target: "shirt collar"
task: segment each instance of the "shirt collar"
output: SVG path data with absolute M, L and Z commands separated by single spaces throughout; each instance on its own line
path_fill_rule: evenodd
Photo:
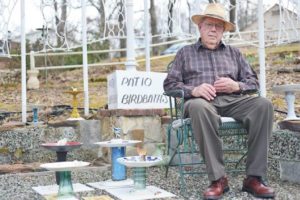
M 200 48 L 205 49 L 207 48 L 205 47 L 204 46 L 202 42 L 201 43 L 201 38 L 199 38 L 199 40 L 194 44 L 197 50 L 198 50 L 199 52 Z M 226 45 L 225 44 L 221 39 L 220 44 L 217 48 L 217 49 L 221 48 L 222 49 L 226 48 Z

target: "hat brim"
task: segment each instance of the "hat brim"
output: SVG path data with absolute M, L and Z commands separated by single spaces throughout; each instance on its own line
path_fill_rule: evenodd
M 233 31 L 235 30 L 235 26 L 234 24 L 223 19 L 216 16 L 206 15 L 193 15 L 191 18 L 193 22 L 197 25 L 201 22 L 202 22 L 204 18 L 211 18 L 220 20 L 224 22 L 225 23 L 224 26 L 224 32 L 227 31 Z

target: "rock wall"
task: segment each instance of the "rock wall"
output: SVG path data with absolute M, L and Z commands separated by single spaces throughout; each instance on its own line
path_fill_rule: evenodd
M 55 142 L 66 137 L 68 141 L 78 141 L 82 143 L 81 148 L 73 150 L 67 154 L 67 160 L 82 160 L 91 161 L 97 158 L 98 154 L 98 149 L 92 146 L 93 141 L 100 141 L 101 137 L 100 130 L 100 120 L 85 120 L 82 121 L 56 125 L 50 125 L 28 126 L 12 128 L 0 131 L 0 164 L 22 163 L 39 162 L 51 162 L 56 161 L 56 153 L 42 147 L 40 145 L 47 142 Z
M 92 162 L 99 160 L 105 162 L 110 162 L 110 148 L 100 147 L 94 144 L 96 142 L 109 140 L 113 138 L 113 127 L 118 127 L 123 129 L 123 139 L 137 139 L 142 140 L 148 154 L 152 154 L 156 150 L 156 145 L 165 141 L 166 128 L 167 124 L 163 122 L 161 117 L 164 116 L 164 110 L 103 110 L 98 113 L 99 120 L 86 120 L 74 121 L 54 122 L 47 125 L 12 127 L 0 130 L 0 164 L 26 163 L 35 162 L 52 162 L 56 161 L 56 153 L 42 147 L 40 145 L 47 142 L 56 142 L 61 139 L 66 138 L 70 141 L 77 141 L 82 143 L 81 147 L 68 153 L 67 160 L 82 160 Z M 126 147 L 127 155 L 136 155 L 136 147 Z M 142 135 L 131 134 L 138 129 L 143 131 Z

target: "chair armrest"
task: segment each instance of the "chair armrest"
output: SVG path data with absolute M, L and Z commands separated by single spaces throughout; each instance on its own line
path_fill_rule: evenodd
M 175 119 L 179 119 L 181 120 L 181 124 L 185 124 L 183 123 L 184 113 L 184 100 L 185 102 L 184 95 L 184 91 L 180 89 L 177 89 L 173 90 L 169 90 L 164 92 L 164 96 L 165 95 L 169 97 L 170 107 L 170 113 L 172 121 L 177 120 Z
M 164 94 L 165 95 L 176 98 L 184 98 L 184 91 L 181 89 L 177 89 L 173 90 L 165 91 Z
M 191 124 L 191 119 L 189 118 L 186 118 L 182 119 L 178 119 L 173 121 L 171 125 L 172 128 L 176 130 L 176 129 L 180 128 L 185 125 Z
M 254 90 L 247 90 L 242 92 L 242 94 L 247 94 L 251 95 L 255 94 L 260 95 L 260 91 L 256 89 L 252 89 Z

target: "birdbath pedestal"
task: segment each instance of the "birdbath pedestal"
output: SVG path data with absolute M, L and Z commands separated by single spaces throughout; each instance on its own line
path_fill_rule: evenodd
M 149 167 L 157 165 L 161 162 L 162 162 L 162 158 L 154 156 L 131 156 L 129 157 L 122 157 L 117 159 L 117 161 L 121 164 L 132 168 L 132 173 L 133 171 L 132 177 L 134 182 L 134 186 L 133 189 L 136 190 L 141 190 L 146 189 L 146 176 L 147 178 L 146 172 L 146 168 Z
M 89 162 L 77 161 L 73 161 L 69 162 L 62 162 L 46 163 L 39 166 L 48 170 L 54 171 L 59 174 L 60 179 L 59 188 L 57 196 L 57 199 L 77 199 L 73 189 L 72 181 L 71 176 L 71 170 L 72 170 L 84 167 L 89 165 L 90 164 Z
M 100 142 L 96 142 L 95 144 L 100 146 L 103 147 L 109 147 L 111 150 L 111 179 L 114 181 L 118 181 L 125 180 L 126 178 L 126 167 L 118 162 L 117 163 L 117 159 L 121 157 L 125 157 L 126 150 L 126 146 L 132 146 L 136 144 L 142 142 L 138 140 L 132 140 L 116 139 L 112 139 L 112 140 Z
M 300 92 L 300 84 L 287 84 L 285 85 L 281 85 L 275 86 L 272 88 L 275 93 L 281 93 L 285 94 L 285 99 L 288 107 L 287 116 L 284 120 L 286 121 L 289 120 L 300 120 L 300 118 L 296 116 L 294 107 L 295 99 L 295 94 L 296 92 Z

